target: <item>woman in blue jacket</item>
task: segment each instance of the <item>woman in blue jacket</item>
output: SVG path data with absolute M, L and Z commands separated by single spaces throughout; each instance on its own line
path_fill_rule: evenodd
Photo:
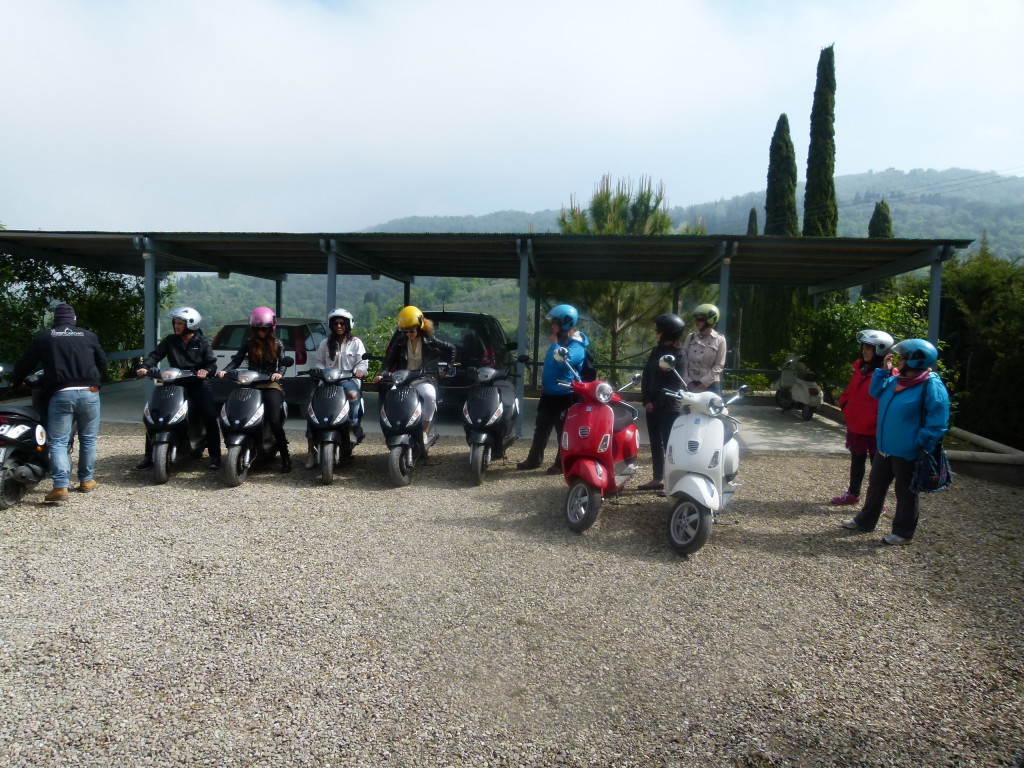
M 915 465 L 921 450 L 931 450 L 947 430 L 949 415 L 949 400 L 947 391 L 939 376 L 932 370 L 937 362 L 937 350 L 929 341 L 918 339 L 911 339 L 898 343 L 884 359 L 883 366 L 873 373 L 869 394 L 878 399 L 877 452 L 871 468 L 864 506 L 856 517 L 842 522 L 843 528 L 865 532 L 873 531 L 883 510 L 883 504 L 890 485 L 894 484 L 896 506 L 891 533 L 883 537 L 882 542 L 892 545 L 909 543 L 915 534 L 918 521 L 919 496 L 910 488 Z M 894 358 L 898 359 L 897 376 L 893 376 Z
M 578 328 L 579 313 L 572 305 L 562 304 L 553 308 L 546 316 L 552 331 L 542 370 L 542 380 L 541 395 L 538 401 L 535 431 L 527 459 L 517 464 L 518 470 L 538 469 L 542 464 L 545 450 L 551 431 L 555 431 L 557 447 L 554 463 L 546 470 L 549 475 L 562 473 L 560 453 L 560 439 L 568 408 L 573 404 L 575 397 L 571 390 L 562 385 L 573 381 L 573 376 L 566 365 L 555 360 L 554 353 L 560 346 L 568 349 L 568 362 L 574 370 L 580 371 L 584 361 L 589 340 Z

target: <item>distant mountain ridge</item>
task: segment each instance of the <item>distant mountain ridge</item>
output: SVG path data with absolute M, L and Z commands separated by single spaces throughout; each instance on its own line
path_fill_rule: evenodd
M 903 238 L 927 238 L 974 239 L 973 251 L 986 234 L 992 251 L 1006 259 L 1024 255 L 1024 178 L 964 169 L 901 171 L 891 168 L 884 171 L 839 176 L 835 179 L 839 213 L 839 235 L 845 237 L 866 237 L 870 218 L 876 202 L 883 199 L 889 204 L 895 237 Z M 507 210 L 479 216 L 409 217 L 392 220 L 365 230 L 371 232 L 416 233 L 423 232 L 466 233 L 543 233 L 558 232 L 558 210 L 545 209 L 534 212 Z M 675 225 L 702 222 L 707 232 L 717 234 L 745 234 L 750 208 L 756 208 L 760 227 L 764 222 L 764 189 L 726 199 L 682 207 L 670 207 L 669 212 Z M 797 191 L 798 214 L 802 209 L 804 188 L 800 185 Z

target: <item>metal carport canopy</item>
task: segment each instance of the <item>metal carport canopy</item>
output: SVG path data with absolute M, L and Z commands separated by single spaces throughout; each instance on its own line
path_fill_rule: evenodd
M 376 274 L 411 283 L 417 275 L 520 279 L 523 257 L 529 261 L 529 276 L 550 279 L 635 280 L 683 285 L 694 280 L 719 284 L 725 265 L 729 284 L 782 285 L 805 287 L 813 293 L 848 287 L 940 263 L 973 242 L 968 239 L 921 240 L 845 238 L 792 238 L 727 235 L 564 235 L 560 234 L 198 233 L 33 232 L 0 230 L 0 251 L 70 265 L 143 276 L 147 265 L 158 273 L 180 271 L 243 274 L 281 281 L 291 274 L 329 274 L 329 257 L 334 254 L 338 274 Z

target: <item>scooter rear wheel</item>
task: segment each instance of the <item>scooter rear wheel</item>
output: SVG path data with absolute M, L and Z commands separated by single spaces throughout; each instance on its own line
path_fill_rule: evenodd
M 569 528 L 575 532 L 582 533 L 588 529 L 596 522 L 602 503 L 602 497 L 599 490 L 581 479 L 576 479 L 570 487 L 565 500 L 566 521 Z
M 152 460 L 154 464 L 154 482 L 157 484 L 163 484 L 167 482 L 170 476 L 172 458 L 169 444 L 165 443 L 156 443 L 152 449 Z
M 470 459 L 471 475 L 471 479 L 474 485 L 481 485 L 491 459 L 491 446 L 479 444 L 474 444 L 471 448 Z
M 789 410 L 795 405 L 790 388 L 785 388 L 783 389 L 778 389 L 775 396 L 776 404 L 784 410 Z
M 808 405 L 804 405 L 802 408 L 801 415 L 803 420 L 807 421 L 811 420 L 816 410 L 815 406 Z
M 675 505 L 671 512 L 668 523 L 668 538 L 671 546 L 678 554 L 689 554 L 697 551 L 705 545 L 710 535 L 713 521 L 713 516 L 710 509 L 698 503 L 688 496 L 683 496 Z
M 225 478 L 225 483 L 230 487 L 236 487 L 242 484 L 247 477 L 248 471 L 248 467 L 245 463 L 247 452 L 243 450 L 243 446 L 237 445 L 233 445 L 228 448 L 224 464 Z
M 335 464 L 335 444 L 331 442 L 322 442 L 320 445 L 319 456 L 321 475 L 321 481 L 327 485 L 331 485 L 333 481 Z
M 5 466 L 0 469 L 0 510 L 5 510 L 14 506 L 20 502 L 24 496 L 26 491 L 26 485 L 16 482 L 13 477 L 13 468 L 9 466 Z
M 394 485 L 401 487 L 409 485 L 412 479 L 413 469 L 410 465 L 409 461 L 412 449 L 408 446 L 396 446 L 390 449 L 388 460 L 388 469 L 389 475 Z

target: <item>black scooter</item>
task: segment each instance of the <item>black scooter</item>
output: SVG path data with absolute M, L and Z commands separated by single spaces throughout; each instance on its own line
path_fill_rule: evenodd
M 516 441 L 516 421 L 519 410 L 519 402 L 507 372 L 490 367 L 468 368 L 469 378 L 474 382 L 468 393 L 462 412 L 467 443 L 470 447 L 470 476 L 474 485 L 480 485 L 491 461 L 505 457 L 506 449 Z
M 148 369 L 146 376 L 158 382 L 143 409 L 143 420 L 151 446 L 155 483 L 160 484 L 167 483 L 172 468 L 184 454 L 192 458 L 199 458 L 207 445 L 207 438 L 200 414 L 190 410 L 184 385 L 196 379 L 195 371 L 169 367 Z
M 356 379 L 352 371 L 344 371 L 338 368 L 315 368 L 298 374 L 307 375 L 317 380 L 319 384 L 313 392 L 307 408 L 307 420 L 314 444 L 317 448 L 322 482 L 328 485 L 332 483 L 336 466 L 351 457 L 353 447 L 361 441 L 350 422 L 353 404 L 359 401 L 350 401 L 341 382 Z
M 27 492 L 47 476 L 49 468 L 49 441 L 39 411 L 31 405 L 25 406 L 0 404 L 0 510 L 6 510 L 19 503 Z M 40 373 L 26 377 L 25 383 L 31 386 L 38 384 Z
M 381 429 L 389 451 L 388 460 L 388 473 L 393 483 L 400 487 L 410 484 L 416 463 L 427 459 L 429 450 L 438 440 L 438 434 L 434 432 L 424 441 L 422 425 L 422 402 L 413 384 L 423 376 L 419 371 L 400 370 L 389 374 L 382 374 L 382 386 L 388 386 L 380 412 Z
M 237 369 L 225 372 L 224 377 L 238 384 L 225 401 L 220 414 L 220 422 L 227 450 L 224 463 L 225 483 L 231 487 L 237 487 L 247 478 L 250 467 L 256 459 L 273 458 L 279 449 L 270 428 L 269 420 L 264 418 L 263 392 L 254 385 L 270 381 L 270 375 L 247 369 Z M 285 366 L 293 366 L 293 358 L 286 357 L 281 360 Z M 287 403 L 282 400 L 282 418 L 287 417 Z

